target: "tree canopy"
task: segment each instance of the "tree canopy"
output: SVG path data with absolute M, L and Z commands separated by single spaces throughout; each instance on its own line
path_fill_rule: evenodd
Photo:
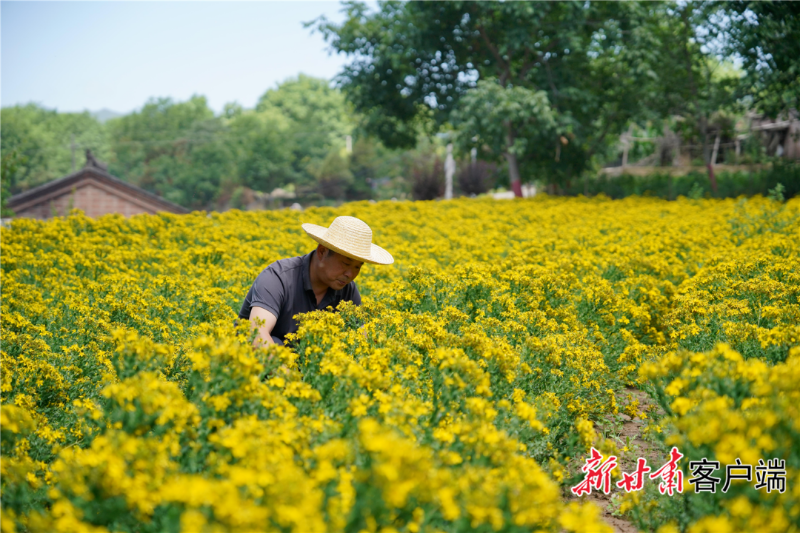
M 381 3 L 378 11 L 370 14 L 362 3 L 347 2 L 347 19 L 339 25 L 323 19 L 316 24 L 334 49 L 353 57 L 338 79 L 343 91 L 366 118 L 366 128 L 389 145 L 409 146 L 414 144 L 413 125 L 430 115 L 439 125 L 455 119 L 467 139 L 479 138 L 494 149 L 496 158 L 506 157 L 512 182 L 520 180 L 519 165 L 555 181 L 569 179 L 590 167 L 593 156 L 604 151 L 611 134 L 619 133 L 628 121 L 646 116 L 661 78 L 656 32 L 666 18 L 667 5 L 655 3 L 570 2 L 440 2 Z M 527 106 L 507 105 L 527 92 L 538 95 L 536 109 L 553 119 L 531 122 Z M 486 139 L 488 122 L 482 118 L 468 115 L 493 104 L 504 109 L 502 118 L 494 113 L 493 139 Z M 490 83 L 498 85 L 502 90 L 491 90 Z M 479 98 L 490 99 L 478 105 Z
M 520 181 L 521 174 L 563 183 L 591 168 L 596 157 L 603 155 L 629 122 L 649 119 L 666 120 L 675 114 L 687 117 L 704 147 L 706 161 L 711 115 L 723 105 L 735 105 L 738 76 L 720 76 L 728 52 L 744 56 L 750 84 L 745 91 L 770 112 L 796 103 L 798 66 L 796 7 L 784 3 L 630 2 L 382 2 L 374 13 L 358 1 L 345 2 L 346 21 L 337 24 L 323 18 L 314 22 L 335 51 L 351 57 L 337 81 L 364 120 L 365 127 L 389 146 L 413 146 L 420 123 L 432 120 L 441 128 L 451 123 L 461 135 L 491 148 L 495 159 L 506 158 L 512 184 Z M 536 104 L 538 110 L 546 100 L 553 121 L 531 122 L 521 106 L 506 105 L 521 96 L 520 89 L 547 97 Z M 468 114 L 503 108 L 504 119 L 496 116 L 491 125 L 483 118 Z M 735 29 L 728 36 L 713 30 L 722 26 Z M 490 84 L 497 84 L 502 90 L 492 90 Z
M 0 140 L 4 156 L 14 151 L 15 172 L 9 173 L 7 185 L 10 191 L 15 192 L 33 187 L 70 173 L 73 169 L 73 141 L 76 147 L 86 146 L 95 148 L 94 152 L 101 158 L 109 158 L 106 132 L 102 125 L 87 112 L 81 113 L 61 113 L 43 108 L 34 104 L 4 108 L 0 112 L 0 123 L 2 123 L 2 136 Z M 75 149 L 75 165 L 82 166 L 83 156 L 80 150 Z
M 800 3 L 787 1 L 777 2 L 736 1 L 724 4 L 725 13 L 728 17 L 722 24 L 723 37 L 727 45 L 726 51 L 741 58 L 746 75 L 741 92 L 752 97 L 756 106 L 766 113 L 773 116 L 792 108 L 800 110 Z

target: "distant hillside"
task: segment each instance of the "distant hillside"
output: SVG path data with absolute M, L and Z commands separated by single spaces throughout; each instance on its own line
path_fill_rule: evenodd
M 99 121 L 99 122 L 104 123 L 110 119 L 120 117 L 124 115 L 123 113 L 120 113 L 104 108 L 98 111 L 93 111 L 89 113 Z

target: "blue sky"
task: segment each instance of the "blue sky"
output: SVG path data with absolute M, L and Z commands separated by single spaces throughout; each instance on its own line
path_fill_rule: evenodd
M 211 108 L 219 112 L 226 103 L 235 101 L 246 107 L 253 107 L 261 94 L 287 78 L 301 73 L 331 79 L 347 61 L 344 56 L 330 55 L 321 35 L 303 27 L 302 23 L 324 15 L 337 22 L 344 19 L 339 2 L 18 2 L 1 1 L 0 6 L 1 25 L 0 102 L 3 107 L 32 102 L 63 112 L 108 109 L 124 113 L 140 108 L 151 97 L 170 97 L 180 102 L 196 94 L 207 96 Z

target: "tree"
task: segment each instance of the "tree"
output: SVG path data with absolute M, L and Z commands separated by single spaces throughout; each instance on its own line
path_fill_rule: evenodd
M 18 162 L 11 177 L 9 176 L 9 192 L 14 194 L 69 174 L 73 171 L 73 160 L 75 169 L 82 167 L 84 163 L 83 151 L 89 147 L 100 160 L 107 161 L 110 155 L 105 127 L 87 112 L 79 113 L 59 113 L 54 110 L 48 110 L 36 104 L 3 108 L 0 112 L 0 122 L 2 122 L 2 137 L 0 137 L 0 150 L 4 154 L 16 151 Z
M 436 2 L 381 3 L 378 13 L 370 14 L 364 4 L 346 2 L 347 19 L 339 25 L 320 18 L 315 24 L 335 50 L 353 57 L 337 80 L 358 112 L 365 116 L 365 127 L 389 146 L 409 147 L 416 143 L 416 127 L 430 115 L 437 124 L 444 124 L 467 92 L 477 87 L 477 81 L 493 79 L 504 91 L 518 88 L 545 93 L 557 126 L 542 146 L 548 148 L 550 164 L 539 164 L 537 169 L 552 181 L 567 181 L 590 166 L 591 158 L 604 149 L 610 132 L 617 133 L 632 118 L 645 113 L 643 103 L 656 78 L 651 34 L 640 28 L 656 24 L 664 14 L 663 4 L 611 4 L 580 2 Z M 512 117 L 502 122 L 505 154 L 514 187 L 519 192 L 517 119 Z M 499 146 L 495 138 L 489 145 Z
M 177 103 L 167 98 L 151 100 L 138 112 L 111 120 L 107 124 L 111 140 L 111 146 L 116 156 L 110 163 L 109 170 L 135 184 L 183 206 L 196 209 L 208 208 L 219 193 L 221 183 L 232 178 L 235 173 L 235 167 L 228 139 L 226 124 L 208 107 L 205 97 L 193 96 L 189 101 Z
M 746 74 L 741 93 L 752 96 L 754 104 L 769 116 L 775 116 L 789 109 L 800 109 L 800 3 L 784 1 L 737 1 L 724 4 L 724 12 L 729 17 L 720 19 L 720 34 L 726 41 L 726 52 L 741 57 Z
M 309 164 L 322 162 L 332 150 L 344 149 L 346 136 L 352 134 L 353 126 L 351 117 L 352 113 L 340 91 L 331 87 L 327 80 L 301 75 L 296 78 L 291 78 L 264 93 L 261 97 L 256 107 L 257 112 L 283 117 L 288 127 L 283 133 L 283 142 L 289 144 L 293 153 L 292 164 L 294 179 L 300 183 L 311 184 L 315 179 L 309 169 Z
M 240 112 L 227 122 L 230 135 L 230 143 L 237 166 L 237 173 L 240 183 L 257 191 L 270 192 L 276 188 L 297 181 L 297 171 L 293 168 L 295 143 L 293 124 L 291 120 L 276 110 L 270 109 L 259 112 L 252 110 Z
M 110 173 L 178 204 L 195 209 L 209 209 L 226 205 L 233 191 L 239 188 L 267 192 L 289 184 L 318 186 L 318 169 L 331 167 L 330 154 L 344 151 L 346 135 L 353 135 L 352 110 L 339 90 L 331 87 L 328 81 L 301 75 L 265 92 L 255 109 L 244 109 L 236 103 L 227 104 L 219 116 L 215 116 L 204 97 L 195 96 L 182 103 L 167 98 L 151 99 L 138 111 L 101 124 L 87 113 L 64 114 L 32 104 L 2 109 L 4 180 L 8 194 L 13 194 L 67 174 L 72 170 L 71 144 L 74 135 L 77 168 L 83 165 L 83 148 L 91 148 L 101 161 L 108 161 Z M 384 147 L 360 142 L 353 157 L 341 157 L 342 163 L 355 165 L 353 177 L 342 181 L 337 178 L 337 198 L 342 196 L 340 189 L 344 188 L 346 197 L 369 197 L 372 189 L 367 181 L 379 169 Z M 14 165 L 6 155 L 14 153 Z
M 522 196 L 520 173 L 518 162 L 527 155 L 546 156 L 543 152 L 549 152 L 550 144 L 547 139 L 552 136 L 556 126 L 552 111 L 545 91 L 535 91 L 522 87 L 513 87 L 504 88 L 494 80 L 481 80 L 475 89 L 469 91 L 463 96 L 459 108 L 454 111 L 453 122 L 461 133 L 459 140 L 466 153 L 471 145 L 483 146 L 490 154 L 501 154 L 507 161 L 511 184 L 516 196 Z
M 22 161 L 15 148 L 7 151 L 3 151 L 0 163 L 0 214 L 3 218 L 14 216 L 14 212 L 7 205 L 11 190 L 14 184 L 15 175 Z
M 346 193 L 347 198 L 353 200 L 362 200 L 372 198 L 373 194 L 372 186 L 380 176 L 382 163 L 386 158 L 385 149 L 373 139 L 365 136 L 357 139 L 353 145 L 353 150 L 349 157 L 349 169 L 353 176 L 353 180 L 347 188 Z
M 650 28 L 653 33 L 653 54 L 660 59 L 657 63 L 657 76 L 659 83 L 654 86 L 654 91 L 646 101 L 646 105 L 655 120 L 678 116 L 683 119 L 681 127 L 682 138 L 687 141 L 697 140 L 701 146 L 702 158 L 707 168 L 712 190 L 717 191 L 713 168 L 713 139 L 722 133 L 720 118 L 726 111 L 736 106 L 735 90 L 739 82 L 739 72 L 731 67 L 723 58 L 719 40 L 711 30 L 715 20 L 719 18 L 721 4 L 690 1 L 667 5 L 665 19 Z

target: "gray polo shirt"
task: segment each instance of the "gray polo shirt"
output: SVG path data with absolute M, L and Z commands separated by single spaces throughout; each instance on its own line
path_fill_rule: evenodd
M 239 319 L 249 319 L 252 307 L 261 307 L 273 313 L 278 319 L 272 331 L 273 340 L 279 340 L 282 345 L 287 333 L 295 333 L 298 328 L 297 321 L 293 318 L 295 314 L 326 309 L 329 305 L 335 309 L 341 301 L 351 301 L 356 305 L 362 304 L 360 295 L 354 280 L 340 290 L 329 289 L 318 306 L 310 278 L 310 262 L 316 250 L 304 256 L 282 259 L 271 264 L 259 274 L 246 296 L 239 314 Z

